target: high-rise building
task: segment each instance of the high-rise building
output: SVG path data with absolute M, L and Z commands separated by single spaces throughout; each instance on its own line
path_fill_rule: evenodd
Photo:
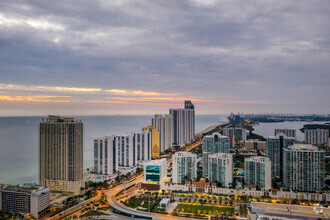
M 80 193 L 80 188 L 84 187 L 83 170 L 83 122 L 81 121 L 74 120 L 74 118 L 68 118 L 57 116 L 49 116 L 48 118 L 40 123 L 40 186 L 47 187 L 54 191 L 60 191 L 71 192 L 77 195 Z
M 305 129 L 304 134 L 305 132 L 305 142 L 310 144 L 314 144 L 318 145 L 323 144 L 327 144 L 328 139 L 329 135 L 329 130 L 327 129 Z
M 132 167 L 136 166 L 139 162 L 143 162 L 151 160 L 151 155 L 152 131 L 145 129 L 147 130 L 129 133 L 125 135 L 113 135 L 95 139 L 94 142 L 94 171 L 99 174 L 110 174 L 116 171 L 122 167 Z
M 283 168 L 283 149 L 294 144 L 295 138 L 291 138 L 286 136 L 283 134 L 278 134 L 275 136 L 271 136 L 267 138 L 267 154 L 271 162 L 272 167 L 271 170 L 272 179 L 276 179 L 277 178 L 282 180 Z
M 15 185 L 0 185 L 0 211 L 6 211 L 15 213 L 28 214 L 32 215 L 34 218 L 38 219 L 39 215 L 40 214 L 46 211 L 50 204 L 50 189 L 43 187 L 37 187 L 31 184 L 25 184 L 21 186 Z
M 208 176 L 208 161 L 209 155 L 216 153 L 229 153 L 230 151 L 229 141 L 229 137 L 225 136 L 222 136 L 220 133 L 216 132 L 211 135 L 205 136 L 203 139 L 203 147 L 202 151 L 203 161 L 203 176 Z
M 270 173 L 271 167 L 271 162 L 268 157 L 254 156 L 246 158 L 245 157 L 244 166 L 245 170 L 245 174 L 244 178 L 245 180 L 245 184 L 250 185 L 256 185 L 257 188 L 267 190 L 271 189 L 271 171 Z
M 284 177 L 284 184 L 286 188 L 295 191 L 307 192 L 311 192 L 318 191 L 323 189 L 325 185 L 325 152 L 312 145 L 308 144 L 294 144 L 294 145 L 284 149 L 284 159 L 283 157 L 284 165 L 283 175 Z
M 152 126 L 159 130 L 160 134 L 160 152 L 162 152 L 170 148 L 172 148 L 173 140 L 173 117 L 170 115 L 162 115 L 156 114 L 152 120 Z
M 113 136 L 107 136 L 95 139 L 94 142 L 94 172 L 100 174 L 108 174 L 108 175 L 113 173 L 117 171 L 116 161 L 115 138 L 114 134 Z
M 189 152 L 176 152 L 172 157 L 173 170 L 172 173 L 172 181 L 175 183 L 184 184 L 186 180 L 187 181 L 193 181 L 196 179 L 197 175 L 197 155 Z
M 237 128 L 231 127 L 229 128 L 224 128 L 223 130 L 223 134 L 224 136 L 228 136 L 233 137 L 233 138 L 236 143 L 241 142 L 245 142 L 246 140 L 246 138 L 247 134 L 246 129 L 242 128 Z
M 115 137 L 115 148 L 117 153 L 116 158 L 117 167 L 131 167 L 136 166 L 138 161 L 139 162 L 147 161 L 151 160 L 151 133 L 148 129 L 144 131 L 132 132 L 132 133 Z
M 160 157 L 160 134 L 159 130 L 152 126 L 148 126 L 141 129 L 144 131 L 149 130 L 151 133 L 151 159 L 156 159 Z
M 233 175 L 233 158 L 231 154 L 227 153 L 217 153 L 209 155 L 208 164 L 208 170 L 209 168 L 208 174 L 208 178 L 210 182 L 216 182 L 221 183 L 222 187 L 229 187 L 233 180 L 232 173 Z
M 173 120 L 173 144 L 176 145 L 182 146 L 194 140 L 195 136 L 195 113 L 194 109 L 170 109 L 169 112 L 171 116 L 172 114 Z M 191 107 L 194 105 L 190 104 L 193 105 L 189 107 Z
M 191 100 L 185 100 L 185 109 L 194 109 L 194 105 L 192 104 Z
M 296 138 L 296 129 L 290 129 L 284 128 L 286 129 L 275 129 L 274 132 L 275 137 L 277 134 L 283 134 L 287 136 L 288 137 Z

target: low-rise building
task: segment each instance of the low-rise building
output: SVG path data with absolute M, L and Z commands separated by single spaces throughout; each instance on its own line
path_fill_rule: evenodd
M 50 189 L 43 187 L 37 187 L 32 184 L 25 184 L 21 186 L 17 185 L 0 185 L 0 211 L 7 211 L 15 213 L 27 214 L 31 215 L 36 218 L 45 211 L 50 205 Z
M 149 162 L 144 165 L 144 179 L 142 183 L 141 182 L 141 187 L 142 189 L 151 190 L 160 190 L 163 182 L 164 182 L 167 176 L 167 160 L 164 158 L 165 159 L 153 160 Z

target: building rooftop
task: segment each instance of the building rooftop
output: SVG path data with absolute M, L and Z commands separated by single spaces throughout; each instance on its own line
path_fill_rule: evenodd
M 147 167 L 148 165 L 153 166 L 159 166 L 163 165 L 164 162 L 166 165 L 167 159 L 165 158 L 162 159 L 152 160 L 150 162 L 146 163 Z
M 296 150 L 303 151 L 320 151 L 319 149 L 311 144 L 299 144 L 301 143 L 297 144 L 297 143 L 293 145 L 288 147 L 287 150 L 294 150 L 298 151 Z
M 41 187 L 37 186 L 33 184 L 13 185 L 7 185 L 3 184 L 1 185 L 0 186 L 0 191 L 1 191 L 20 192 L 32 194 L 40 194 L 46 192 L 51 190 L 49 188 Z
M 263 162 L 267 162 L 271 160 L 267 157 L 261 156 L 252 156 L 247 158 L 244 160 L 248 161 Z

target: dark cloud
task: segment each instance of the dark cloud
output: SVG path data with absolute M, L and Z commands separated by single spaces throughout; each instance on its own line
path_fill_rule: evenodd
M 330 108 L 329 92 L 330 70 L 330 45 L 329 34 L 330 6 L 326 0 L 307 1 L 264 1 L 260 0 L 246 1 L 226 0 L 222 1 L 210 0 L 122 1 L 118 0 L 80 1 L 33 1 L 29 2 L 2 0 L 0 6 L 0 81 L 5 84 L 74 87 L 152 91 L 178 94 L 182 97 L 205 97 L 215 102 L 211 103 L 201 103 L 200 108 L 203 113 L 225 113 L 230 111 L 271 112 L 299 112 L 327 113 Z M 75 103 L 71 109 L 76 113 L 79 103 Z M 87 110 L 92 113 L 94 107 L 88 107 L 83 103 Z M 14 95 L 3 90 L 0 95 Z M 87 96 L 81 100 L 91 100 Z M 70 111 L 70 105 L 66 107 Z M 166 106 L 161 108 L 165 111 Z M 257 102 L 261 104 L 250 104 Z

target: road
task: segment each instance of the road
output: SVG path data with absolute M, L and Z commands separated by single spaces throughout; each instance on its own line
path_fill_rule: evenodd
M 188 218 L 174 216 L 155 213 L 149 212 L 139 211 L 128 207 L 122 204 L 116 200 L 116 196 L 120 191 L 124 190 L 124 184 L 122 184 L 110 190 L 106 193 L 106 194 L 109 205 L 117 211 L 132 215 L 132 217 L 139 217 L 152 219 L 159 220 L 173 220 L 178 219 L 185 220 L 190 218 Z M 133 185 L 142 181 L 144 176 L 140 176 L 134 180 L 125 183 L 125 187 L 127 188 Z

